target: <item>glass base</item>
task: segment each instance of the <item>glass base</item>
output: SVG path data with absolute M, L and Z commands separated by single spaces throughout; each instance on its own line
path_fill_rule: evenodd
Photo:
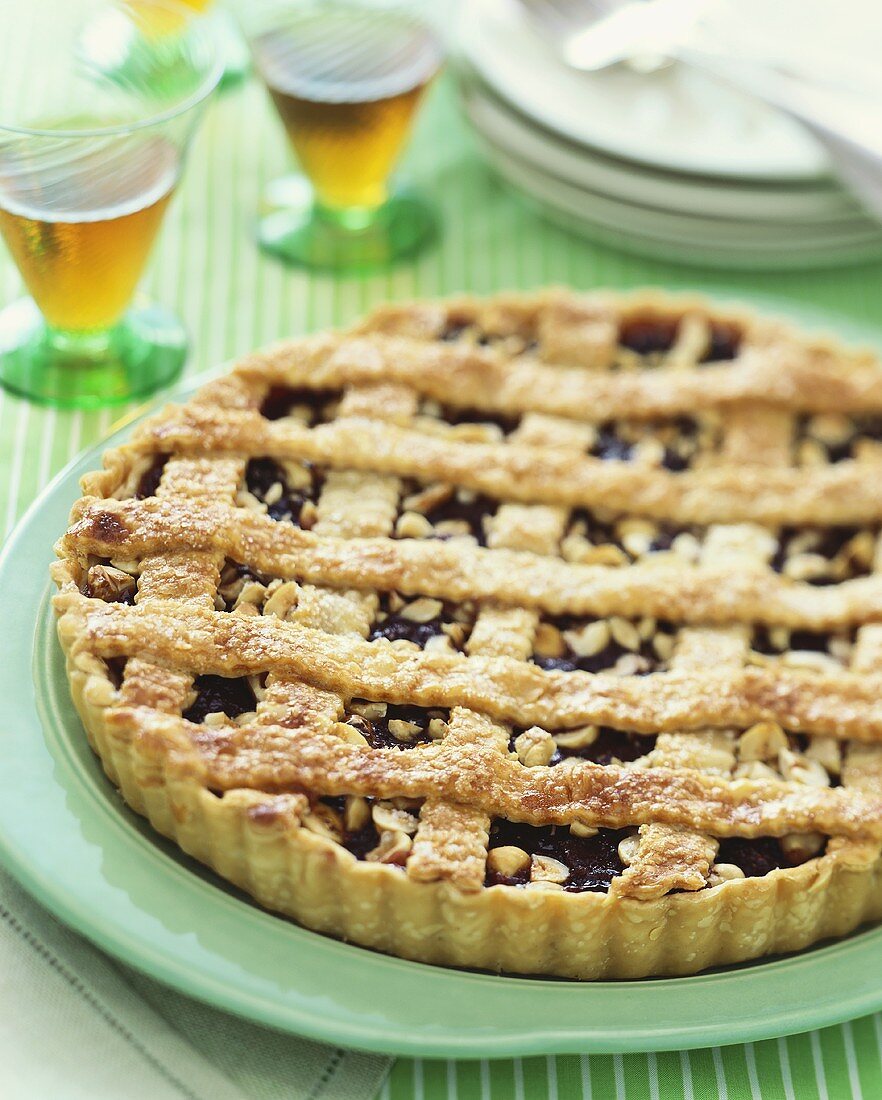
M 431 208 L 418 196 L 404 190 L 394 192 L 385 204 L 373 210 L 333 210 L 316 204 L 308 181 L 301 177 L 290 177 L 274 182 L 267 191 L 266 203 L 270 210 L 258 223 L 258 243 L 264 250 L 286 262 L 314 269 L 354 272 L 373 270 L 416 255 L 437 235 L 437 220 Z
M 145 397 L 171 382 L 180 373 L 187 355 L 188 341 L 181 323 L 169 312 L 148 303 L 131 308 L 117 325 L 107 331 L 72 333 L 49 328 L 31 299 L 23 298 L 0 311 L 0 384 L 16 394 L 41 403 L 63 407 L 95 408 Z

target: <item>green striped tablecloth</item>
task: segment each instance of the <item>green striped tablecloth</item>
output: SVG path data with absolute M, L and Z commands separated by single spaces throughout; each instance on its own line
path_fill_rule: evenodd
M 839 311 L 857 321 L 874 321 L 882 299 L 882 264 L 821 272 L 737 276 L 640 260 L 589 245 L 537 218 L 486 171 L 458 116 L 451 89 L 441 83 L 424 113 L 407 164 L 408 174 L 434 198 L 446 223 L 443 240 L 415 264 L 373 277 L 340 279 L 287 270 L 258 254 L 251 237 L 261 186 L 288 165 L 283 137 L 258 88 L 251 83 L 213 103 L 195 145 L 182 188 L 169 215 L 145 288 L 184 315 L 195 344 L 187 372 L 201 371 L 269 340 L 347 322 L 383 299 L 563 283 L 580 288 L 652 284 L 732 293 L 757 291 Z M 643 1056 L 534 1058 L 489 1064 L 398 1060 L 382 1093 L 383 1100 L 424 1097 L 428 1100 L 610 1098 L 791 1098 L 882 1098 L 882 1021 L 878 1015 L 808 1035 L 732 1048 Z M 39 409 L 0 394 L 0 512 L 7 530 L 53 474 L 81 449 L 99 440 L 121 412 L 67 413 Z M 5 256 L 0 261 L 0 301 L 8 302 L 20 291 L 18 277 Z

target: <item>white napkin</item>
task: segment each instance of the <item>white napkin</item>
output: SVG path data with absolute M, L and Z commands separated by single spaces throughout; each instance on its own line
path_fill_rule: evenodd
M 860 96 L 868 110 L 882 92 L 882 69 L 879 64 L 879 52 L 882 47 L 882 4 L 875 0 L 716 0 L 707 0 L 701 23 L 701 43 L 712 49 L 725 42 L 726 52 L 782 71 L 812 83 L 833 86 Z
M 0 1095 L 5 1100 L 120 1100 L 362 1100 L 372 1100 L 392 1063 L 388 1058 L 338 1049 L 257 1026 L 192 1000 L 115 962 L 48 914 L 0 868 Z

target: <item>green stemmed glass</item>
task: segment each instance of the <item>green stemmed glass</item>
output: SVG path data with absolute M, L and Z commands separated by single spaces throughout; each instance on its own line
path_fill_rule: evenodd
M 257 1 L 244 20 L 256 71 L 262 76 L 304 174 L 275 181 L 266 194 L 267 211 L 258 224 L 258 241 L 264 249 L 286 261 L 313 268 L 350 272 L 378 267 L 418 252 L 435 235 L 435 213 L 417 194 L 389 186 L 390 175 L 405 144 L 424 91 L 440 67 L 443 55 L 436 35 L 407 7 L 349 0 L 281 4 Z
M 64 0 L 30 0 L 29 5 L 5 5 L 0 13 L 0 37 L 10 64 L 0 79 L 0 231 L 31 296 L 0 310 L 0 382 L 12 391 L 41 402 L 65 406 L 93 407 L 145 396 L 176 377 L 186 358 L 187 337 L 179 321 L 164 308 L 132 298 L 177 182 L 200 109 L 223 73 L 211 22 L 172 0 Z

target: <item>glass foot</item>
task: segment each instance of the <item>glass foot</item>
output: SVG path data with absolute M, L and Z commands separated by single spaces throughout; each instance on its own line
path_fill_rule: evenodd
M 415 255 L 433 239 L 437 232 L 437 220 L 431 208 L 418 196 L 406 191 L 396 191 L 383 206 L 373 210 L 334 210 L 315 204 L 311 187 L 305 179 L 294 177 L 276 181 L 267 191 L 266 198 L 270 212 L 261 218 L 258 227 L 258 242 L 264 250 L 288 263 L 315 269 L 356 272 L 380 268 Z
M 104 332 L 66 332 L 49 328 L 31 299 L 21 299 L 0 311 L 0 383 L 14 393 L 41 403 L 64 407 L 94 408 L 145 397 L 169 383 L 180 373 L 187 356 L 188 341 L 181 323 L 170 313 L 150 303 L 133 306 L 116 326 Z

